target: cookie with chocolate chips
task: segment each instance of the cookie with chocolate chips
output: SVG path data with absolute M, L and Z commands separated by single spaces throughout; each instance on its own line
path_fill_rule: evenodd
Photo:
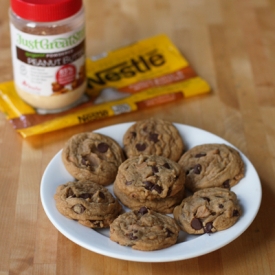
M 125 157 L 122 149 L 118 143 L 110 137 L 94 132 L 87 132 L 74 135 L 68 140 L 63 149 L 62 154 L 62 160 L 68 172 L 78 180 L 84 179 L 88 179 L 103 185 L 107 185 L 113 182 L 116 176 L 119 165 L 124 161 Z
M 178 161 L 183 152 L 184 148 L 184 144 L 182 139 L 177 129 L 171 122 L 156 118 L 150 118 L 145 120 L 139 121 L 132 125 L 126 132 L 123 137 L 123 143 L 125 152 L 127 157 L 137 156 L 141 154 L 150 155 L 158 155 L 166 157 L 171 159 L 175 161 Z
M 225 188 L 213 187 L 215 188 L 208 188 L 197 191 L 191 196 L 184 199 L 180 205 L 175 207 L 173 214 L 175 219 L 182 230 L 190 234 L 198 234 L 211 233 L 227 229 L 236 223 L 241 214 L 241 208 L 235 193 Z
M 76 182 L 69 182 L 65 184 L 58 186 L 54 198 L 56 202 L 56 206 L 59 212 L 67 218 L 77 220 L 81 224 L 91 228 L 103 228 L 108 227 L 111 223 L 121 212 L 122 208 L 120 204 L 104 186 L 98 184 L 88 180 L 81 180 Z
M 220 187 L 229 188 L 237 184 L 244 176 L 244 163 L 239 152 L 230 146 L 223 144 L 202 144 L 194 147 L 184 153 L 178 162 L 186 173 L 186 187 L 193 192 L 204 188 L 215 187 Z
M 114 184 L 114 192 L 118 199 L 126 206 L 133 210 L 137 210 L 142 206 L 146 206 L 153 210 L 163 213 L 172 213 L 174 207 L 182 201 L 184 194 L 185 175 L 179 164 L 165 157 L 153 155 L 148 156 L 144 155 L 139 155 L 141 156 L 129 158 L 120 165 Z
M 138 210 L 132 211 L 124 213 L 114 220 L 110 227 L 110 239 L 115 242 L 123 246 L 128 246 L 134 249 L 139 250 L 148 251 L 157 250 L 172 246 L 176 243 L 179 233 L 179 229 L 174 219 L 170 217 L 153 211 L 145 207 L 142 207 Z

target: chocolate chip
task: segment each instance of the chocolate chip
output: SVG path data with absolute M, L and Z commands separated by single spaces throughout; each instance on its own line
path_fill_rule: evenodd
M 69 188 L 67 192 L 67 198 L 70 197 L 70 198 L 75 197 L 76 197 L 76 196 L 71 188 Z
M 191 222 L 191 227 L 196 230 L 199 230 L 203 228 L 203 226 L 201 220 L 197 218 L 193 218 Z
M 213 227 L 213 223 L 212 222 L 208 222 L 207 224 L 206 222 L 206 225 L 204 229 L 204 232 L 206 233 L 210 233 L 213 231 L 211 231 Z
M 135 146 L 138 151 L 144 151 L 146 148 L 146 144 L 142 144 L 138 143 L 139 144 L 135 144 L 137 145 Z
M 73 208 L 74 212 L 78 214 L 80 214 L 84 212 L 86 208 L 82 205 L 80 204 L 76 204 Z
M 98 194 L 101 199 L 105 199 L 105 196 L 103 192 L 99 191 L 99 194 Z
M 193 168 L 194 173 L 196 174 L 200 174 L 202 167 L 200 164 L 196 164 Z
M 137 135 L 136 132 L 131 132 L 133 138 L 136 138 Z
M 67 196 L 70 196 L 74 194 L 71 188 L 70 187 L 67 191 Z
M 239 216 L 239 211 L 238 210 L 234 210 L 233 213 L 233 217 L 235 217 Z
M 136 236 L 132 233 L 131 232 L 128 236 L 130 240 L 134 240 L 138 239 L 138 236 Z
M 146 186 L 144 188 L 148 190 L 151 190 L 154 185 L 153 183 L 149 181 L 146 181 L 142 183 Z
M 210 202 L 210 199 L 207 197 L 202 197 L 203 199 L 209 202 Z
M 229 185 L 230 180 L 229 179 L 227 180 L 223 183 L 224 188 L 230 188 L 230 183 Z
M 149 136 L 149 140 L 154 142 L 155 143 L 159 141 L 158 138 L 158 134 L 154 133 L 150 133 Z
M 160 186 L 156 184 L 150 189 L 153 190 L 158 191 L 156 192 L 160 194 L 162 192 L 163 188 Z
M 109 147 L 109 145 L 103 142 L 101 144 L 100 142 L 97 146 L 97 150 L 101 153 L 104 153 L 108 151 Z
M 138 212 L 139 213 L 143 215 L 147 213 L 148 213 L 148 209 L 145 207 L 141 207 Z
M 170 229 L 166 228 L 167 236 L 167 237 L 171 237 L 173 234 L 173 233 Z
M 154 174 L 159 172 L 159 171 L 158 167 L 154 166 L 152 166 L 152 170 Z
M 167 163 L 166 162 L 163 166 L 168 169 L 171 169 L 170 165 Z
M 86 156 L 82 156 L 81 163 L 82 164 L 86 166 L 89 166 L 90 165 L 88 160 Z
M 224 206 L 223 204 L 219 204 L 219 208 L 221 209 L 225 207 Z
M 84 194 L 80 194 L 79 197 L 79 198 L 88 199 L 86 198 L 91 198 L 91 194 L 87 193 L 82 193 Z
M 126 183 L 126 185 L 130 185 L 134 182 L 132 181 L 126 181 L 125 185 Z
M 162 187 L 156 184 L 152 187 L 153 188 L 150 190 L 155 190 L 160 194 L 162 191 L 163 190 Z
M 88 155 L 84 156 L 82 156 L 81 163 L 82 164 L 84 165 L 91 170 L 92 168 L 93 170 L 94 166 L 97 166 L 96 160 L 92 157 Z
M 196 154 L 195 157 L 195 158 L 199 158 L 207 155 L 205 154 L 207 153 L 198 153 L 200 154 Z

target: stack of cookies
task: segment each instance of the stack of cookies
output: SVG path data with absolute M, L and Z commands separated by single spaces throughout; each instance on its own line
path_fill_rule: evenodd
M 97 133 L 91 132 L 78 134 L 69 139 L 62 152 L 62 159 L 67 171 L 77 180 L 59 186 L 55 195 L 57 209 L 65 216 L 91 228 L 97 228 L 110 227 L 110 239 L 120 244 L 141 250 L 153 250 L 165 248 L 176 243 L 180 229 L 190 234 L 201 234 L 223 230 L 233 225 L 241 214 L 241 210 L 236 195 L 228 189 L 236 184 L 244 175 L 244 164 L 238 152 L 233 148 L 224 144 L 204 144 L 187 150 L 182 138 L 174 124 L 164 120 L 151 118 L 134 123 L 123 135 L 123 147 L 110 137 Z M 112 184 L 115 197 L 103 186 Z M 173 217 L 165 215 L 173 213 Z M 121 212 L 127 207 L 126 213 Z M 191 193 L 188 197 L 186 191 Z
M 133 210 L 138 210 L 140 207 L 145 206 L 155 211 L 162 213 L 172 213 L 175 206 L 181 203 L 181 202 L 184 197 L 184 191 L 185 175 L 179 164 L 165 157 L 153 155 L 141 155 L 139 156 L 130 158 L 123 162 L 119 168 L 117 176 L 114 185 L 114 193 L 116 196 L 124 205 Z
M 185 173 L 177 162 L 184 151 L 184 143 L 176 127 L 170 122 L 154 118 L 140 121 L 132 125 L 125 133 L 123 139 L 124 150 L 128 159 L 120 166 L 118 172 L 114 185 L 114 192 L 121 202 L 129 208 L 137 211 L 140 207 L 145 206 L 155 211 L 162 213 L 172 213 L 175 206 L 181 202 L 184 196 L 185 178 Z

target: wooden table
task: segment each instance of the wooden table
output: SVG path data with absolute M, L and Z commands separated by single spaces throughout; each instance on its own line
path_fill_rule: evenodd
M 85 1 L 87 22 L 87 54 L 92 55 L 161 33 L 166 33 L 182 52 L 198 73 L 210 83 L 213 91 L 208 95 L 195 97 L 138 112 L 123 115 L 25 139 L 15 132 L 5 118 L 4 113 L 0 113 L 0 243 L 0 275 L 17 274 L 73 274 L 115 274 L 126 275 L 203 274 L 220 275 L 275 274 L 275 220 L 274 216 L 275 202 L 275 66 L 275 0 L 269 0 L 112 0 L 98 1 Z M 55 154 L 60 150 L 67 139 L 74 134 L 85 131 L 90 131 L 113 124 L 147 118 L 153 116 L 198 127 L 218 135 L 227 140 L 240 149 L 253 163 L 260 177 L 263 190 L 263 200 L 258 214 L 248 229 L 238 238 L 224 247 L 206 255 L 176 262 L 160 263 L 141 263 L 114 259 L 91 252 L 75 244 L 59 233 L 46 216 L 40 201 L 40 182 L 44 169 Z M 10 4 L 5 0 L 0 0 L 0 82 L 12 80 L 8 10 Z

